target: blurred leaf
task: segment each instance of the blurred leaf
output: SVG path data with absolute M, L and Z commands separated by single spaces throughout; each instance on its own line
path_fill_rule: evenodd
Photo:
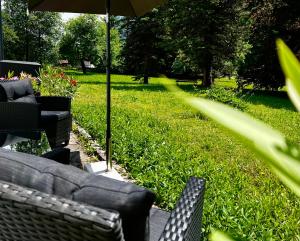
M 230 237 L 223 233 L 219 231 L 215 231 L 211 233 L 210 240 L 213 241 L 232 241 L 234 240 L 230 238 Z
M 219 123 L 234 133 L 250 147 L 254 151 L 263 158 L 263 160 L 269 164 L 272 169 L 289 188 L 299 196 L 300 196 L 300 165 L 299 158 L 295 158 L 289 151 L 290 148 L 283 135 L 262 122 L 253 118 L 247 114 L 241 112 L 223 104 L 201 98 L 192 97 L 179 89 L 179 88 L 172 84 L 169 84 L 165 86 L 179 97 L 185 100 L 190 105 Z
M 281 65 L 284 73 L 286 77 L 286 84 L 288 89 L 288 93 L 291 99 L 298 110 L 299 112 L 300 110 L 300 64 L 297 58 L 296 57 L 289 48 L 281 39 L 277 40 L 278 53 Z

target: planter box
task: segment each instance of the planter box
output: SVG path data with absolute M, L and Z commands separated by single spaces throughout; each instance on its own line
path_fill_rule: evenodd
M 14 76 L 19 76 L 21 72 L 24 72 L 33 76 L 34 77 L 38 77 L 39 73 L 39 69 L 41 68 L 41 64 L 34 62 L 19 61 L 9 60 L 0 60 L 0 76 L 3 77 L 7 77 L 9 71 L 13 71 L 14 72 Z

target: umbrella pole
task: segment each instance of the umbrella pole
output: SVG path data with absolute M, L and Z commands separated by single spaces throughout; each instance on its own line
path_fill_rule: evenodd
M 0 0 L 0 60 L 4 60 L 4 54 L 3 39 L 3 27 L 2 12 L 2 0 Z
M 107 171 L 111 170 L 112 168 L 112 161 L 111 154 L 112 150 L 111 129 L 111 78 L 110 74 L 111 66 L 111 55 L 110 34 L 110 28 L 111 28 L 110 24 L 110 20 L 111 0 L 106 0 L 106 25 L 107 29 L 106 40 L 106 65 L 107 85 L 107 109 L 106 114 L 107 119 L 106 138 L 106 157 Z

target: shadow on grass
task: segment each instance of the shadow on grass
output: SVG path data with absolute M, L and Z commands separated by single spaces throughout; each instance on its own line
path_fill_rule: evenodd
M 190 93 L 199 93 L 201 91 L 209 89 L 206 87 L 204 87 L 200 85 L 187 84 L 181 85 L 183 84 L 177 84 L 178 87 L 184 91 Z
M 245 99 L 245 101 L 251 104 L 258 105 L 264 105 L 271 108 L 278 109 L 284 109 L 297 112 L 296 111 L 296 110 L 291 102 L 288 98 L 285 98 L 267 95 L 257 94 L 252 94 L 251 96 L 247 96 Z
M 93 85 L 106 85 L 106 81 L 104 80 L 80 80 L 80 84 Z M 135 83 L 123 82 L 112 81 L 111 84 L 112 86 L 117 85 L 133 85 L 137 83 Z
M 120 90 L 124 90 L 145 91 L 167 91 L 163 85 L 157 84 L 152 84 L 151 81 L 149 85 L 141 83 L 137 81 L 133 81 L 128 80 L 124 81 L 114 81 L 115 76 L 111 78 L 113 78 L 111 84 L 113 89 Z M 84 79 L 80 79 L 80 84 L 93 85 L 106 85 L 106 82 L 105 73 L 87 72 L 89 73 L 83 74 L 82 72 L 74 70 L 69 70 L 65 72 L 68 73 L 66 74 L 76 77 L 87 77 L 89 76 L 94 78 L 88 80 Z M 178 87 L 182 89 L 184 91 L 190 93 L 194 93 L 201 90 L 206 89 L 192 83 L 177 83 Z
M 92 76 L 99 75 L 99 73 L 92 72 L 88 72 L 85 74 L 82 72 L 73 70 L 70 70 L 66 71 L 67 76 L 68 75 L 77 76 Z
M 127 82 L 125 83 L 112 82 L 112 88 L 116 90 L 122 90 L 126 91 L 127 90 L 142 91 L 164 92 L 168 91 L 163 85 L 159 84 L 147 84 L 149 85 L 134 83 L 132 84 Z M 180 87 L 183 91 L 193 94 L 191 93 L 196 93 L 200 91 L 203 88 L 197 87 L 193 86 L 195 85 L 190 84 L 188 84 L 183 85 L 178 85 L 179 89 Z
M 284 109 L 292 111 L 296 111 L 294 107 L 288 98 L 286 93 L 266 91 L 251 91 L 245 95 L 244 101 L 251 104 L 258 105 L 264 105 L 271 108 L 278 109 Z M 163 85 L 151 83 L 147 85 L 140 83 L 136 81 L 130 81 L 112 81 L 112 89 L 116 90 L 125 91 L 137 91 L 160 92 L 166 92 L 168 91 Z M 196 94 L 208 89 L 199 85 L 195 85 L 192 83 L 178 83 L 177 86 L 184 91 L 191 94 Z M 104 79 L 99 78 L 94 80 L 81 80 L 79 84 L 96 85 L 106 85 L 105 77 L 103 75 Z M 77 71 L 68 71 L 68 74 L 72 75 L 83 76 L 95 76 L 100 74 L 98 73 L 90 73 L 84 74 Z
M 297 112 L 297 111 L 293 105 L 288 97 L 287 93 L 282 91 L 266 91 L 260 90 L 250 91 L 248 90 L 244 92 L 245 96 L 243 100 L 248 103 L 256 105 L 264 105 L 271 108 L 276 109 L 284 109 L 292 111 Z M 207 88 L 197 85 L 198 86 L 188 85 L 181 85 L 180 88 L 185 91 L 191 93 L 198 93 L 201 91 L 207 90 Z
M 116 90 L 125 91 L 141 91 L 158 92 L 163 92 L 167 91 L 163 85 L 151 84 L 146 85 L 140 84 L 136 84 L 134 85 L 126 83 L 127 84 L 117 85 L 115 81 L 112 85 L 112 89 Z
M 168 90 L 162 85 L 160 84 L 151 84 L 153 83 L 147 84 L 139 83 L 135 81 L 112 81 L 111 84 L 112 89 L 123 91 L 121 90 L 128 91 L 132 90 L 135 91 L 147 91 L 152 92 L 150 91 L 157 92 L 164 92 Z M 190 93 L 196 93 L 206 88 L 203 88 L 198 86 L 196 87 L 192 84 L 179 84 L 178 87 L 182 89 L 184 91 Z M 80 84 L 93 85 L 106 85 L 106 81 L 102 79 L 103 80 L 80 80 Z

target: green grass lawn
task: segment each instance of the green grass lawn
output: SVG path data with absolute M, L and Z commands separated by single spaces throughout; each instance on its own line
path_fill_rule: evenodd
M 268 169 L 263 162 L 259 160 L 238 141 L 216 123 L 195 112 L 178 100 L 158 83 L 158 79 L 152 78 L 150 84 L 146 86 L 132 81 L 130 76 L 112 75 L 112 118 L 113 158 L 126 169 L 132 178 L 138 183 L 154 191 L 157 195 L 156 203 L 164 209 L 171 209 L 175 204 L 186 182 L 190 176 L 204 177 L 207 181 L 207 190 L 206 194 L 203 219 L 206 236 L 211 227 L 223 230 L 242 240 L 300 240 L 300 207 L 299 199 L 286 188 Z M 83 75 L 77 72 L 69 72 L 79 80 L 81 86 L 73 103 L 74 118 L 104 147 L 105 143 L 105 108 L 106 94 L 105 75 L 99 75 L 93 74 Z M 247 112 L 271 125 L 284 133 L 290 141 L 300 144 L 300 117 L 287 99 L 263 96 L 250 96 L 246 98 L 247 104 Z M 199 92 L 189 83 L 185 83 L 180 86 L 196 96 Z M 228 87 L 232 84 L 222 83 Z

